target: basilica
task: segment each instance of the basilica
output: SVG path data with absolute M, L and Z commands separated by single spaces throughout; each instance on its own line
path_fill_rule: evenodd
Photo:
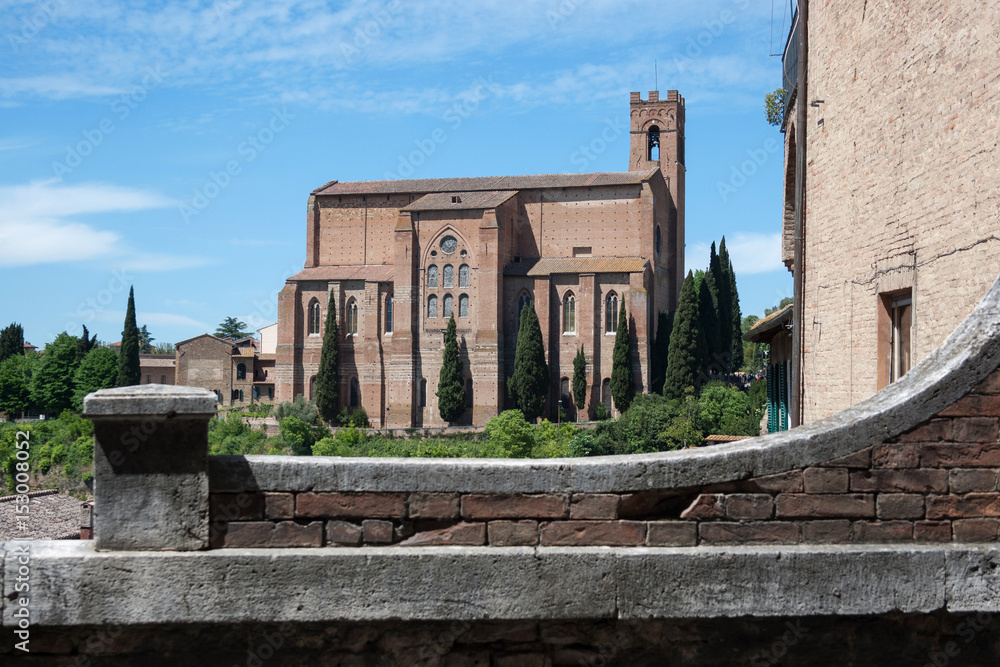
M 374 427 L 445 426 L 438 410 L 436 395 L 448 318 L 455 316 L 466 384 L 467 410 L 458 423 L 480 425 L 509 406 L 505 383 L 512 372 L 520 309 L 534 306 L 540 322 L 551 379 L 545 414 L 555 414 L 560 404 L 568 419 L 592 417 L 599 402 L 614 410 L 610 392 L 612 349 L 621 307 L 626 309 L 633 351 L 632 368 L 637 392 L 649 390 L 652 341 L 659 311 L 675 309 L 684 272 L 684 99 L 674 90 L 663 99 L 653 90 L 646 100 L 631 92 L 629 169 L 622 172 L 348 182 L 332 181 L 313 191 L 308 199 L 305 267 L 287 280 L 279 296 L 275 375 L 276 401 L 289 401 L 301 393 L 313 399 L 329 298 L 334 295 L 341 332 L 341 398 L 347 408 L 364 407 Z M 587 359 L 588 401 L 579 415 L 569 398 L 574 356 L 581 347 Z

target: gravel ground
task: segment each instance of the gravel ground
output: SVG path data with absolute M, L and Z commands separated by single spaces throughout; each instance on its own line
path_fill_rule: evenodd
M 66 495 L 54 494 L 31 498 L 28 513 L 14 513 L 18 503 L 13 500 L 0 501 L 0 542 L 7 541 L 50 539 L 78 539 L 83 517 L 82 501 Z

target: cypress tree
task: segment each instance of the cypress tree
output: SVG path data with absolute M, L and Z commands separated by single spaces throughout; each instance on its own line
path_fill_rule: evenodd
M 742 318 L 735 275 L 732 265 L 730 260 L 728 267 L 728 272 L 731 282 L 731 300 L 732 346 L 730 372 L 737 372 L 742 368 L 744 361 L 744 357 L 742 335 Z
M 658 316 L 656 333 L 653 345 L 652 356 L 652 377 L 651 388 L 654 393 L 662 394 L 666 372 L 670 337 L 673 324 L 674 312 L 660 311 Z
M 699 331 L 701 335 L 701 342 L 699 354 L 701 372 L 705 374 L 725 372 L 728 368 L 723 359 L 728 357 L 724 352 L 720 343 L 720 323 L 715 301 L 712 295 L 714 287 L 714 277 L 709 271 L 704 278 L 698 291 Z
M 573 363 L 574 369 L 572 389 L 573 393 L 574 403 L 578 411 L 578 415 L 577 419 L 579 420 L 579 412 L 585 408 L 586 402 L 586 391 L 587 387 L 586 376 L 586 359 L 582 345 L 578 350 Z
M 668 361 L 663 393 L 667 398 L 682 398 L 687 387 L 700 388 L 699 357 L 699 329 L 698 296 L 695 291 L 693 275 L 690 271 L 681 288 L 678 307 L 675 316 L 669 344 Z
M 731 266 L 724 236 L 720 241 L 718 260 L 719 267 L 716 282 L 719 294 L 717 311 L 720 331 L 719 342 L 723 355 L 721 363 L 726 371 L 731 366 L 734 335 L 739 341 L 739 326 L 734 332 L 733 328 L 732 307 L 732 282 L 727 269 Z
M 115 386 L 129 386 L 141 384 L 141 373 L 139 359 L 139 332 L 136 322 L 134 295 L 134 287 L 130 287 L 130 291 L 127 309 L 118 361 L 118 373 Z
M 24 349 L 23 326 L 17 323 L 12 323 L 0 331 L 0 363 L 12 356 L 24 354 Z
M 327 423 L 333 421 L 337 416 L 340 405 L 339 342 L 339 329 L 334 292 L 330 291 L 328 299 L 328 308 L 326 317 L 319 369 L 316 378 L 316 405 L 322 420 Z
M 544 350 L 539 322 L 533 304 L 523 307 L 520 314 L 519 327 L 515 355 L 514 372 L 508 383 L 508 392 L 517 409 L 521 410 L 526 420 L 533 422 L 542 413 L 549 388 L 549 372 L 545 361 Z
M 437 392 L 440 417 L 447 422 L 454 423 L 465 411 L 466 397 L 457 337 L 457 328 L 453 311 L 445 333 L 445 344 L 444 353 Z
M 627 411 L 635 395 L 635 385 L 632 372 L 632 352 L 625 304 L 623 299 L 620 310 L 618 326 L 616 332 L 612 358 L 611 392 L 615 407 L 623 414 Z
M 96 347 L 97 341 L 96 333 L 93 337 L 89 337 L 89 333 L 87 327 L 83 325 L 83 336 L 77 340 L 77 350 L 76 354 L 77 358 L 77 364 L 79 365 L 87 354 Z

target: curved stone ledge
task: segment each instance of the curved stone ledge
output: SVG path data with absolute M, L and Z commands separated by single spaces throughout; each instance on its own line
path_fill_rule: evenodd
M 558 492 L 598 493 L 680 488 L 759 477 L 826 462 L 883 442 L 909 430 L 961 399 L 1000 365 L 1000 283 L 999 279 L 974 311 L 941 346 L 897 382 L 859 404 L 830 417 L 792 430 L 733 443 L 682 451 L 638 455 L 548 460 L 470 459 L 367 459 L 324 457 L 277 457 L 273 456 L 211 457 L 210 472 L 213 491 L 244 490 L 498 493 L 503 494 Z
M 327 550 L 301 549 L 188 552 L 96 552 L 89 542 L 31 542 L 31 626 L 134 625 L 181 623 L 248 623 L 257 622 L 497 620 L 697 618 L 758 616 L 863 615 L 891 613 L 1000 611 L 1000 548 L 892 546 L 739 547 L 690 550 L 659 548 L 532 548 L 423 547 L 402 552 L 393 548 Z M 15 626 L 15 575 L 18 566 L 13 543 L 5 544 L 3 626 Z

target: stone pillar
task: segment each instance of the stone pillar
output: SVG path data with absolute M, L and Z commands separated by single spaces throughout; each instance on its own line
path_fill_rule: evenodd
M 208 549 L 209 543 L 208 423 L 217 413 L 217 399 L 212 391 L 190 387 L 151 384 L 101 390 L 84 398 L 84 415 L 95 425 L 94 538 L 96 550 L 171 550 L 182 551 Z

